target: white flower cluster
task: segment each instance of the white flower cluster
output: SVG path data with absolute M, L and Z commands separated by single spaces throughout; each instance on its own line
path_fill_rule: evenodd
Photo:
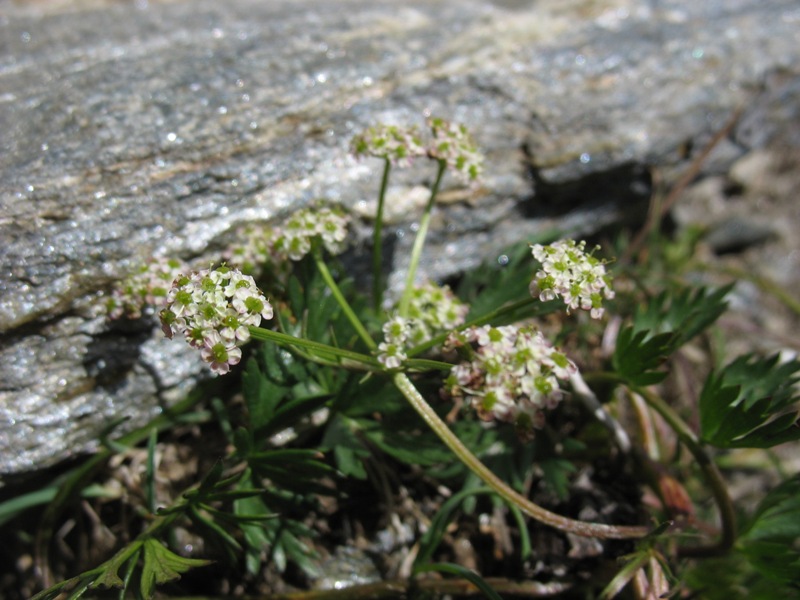
M 213 269 L 206 269 L 177 277 L 167 295 L 167 307 L 160 312 L 163 331 L 170 340 L 176 334 L 182 334 L 191 346 L 200 349 L 203 360 L 209 363 L 212 370 L 219 374 L 225 374 L 242 359 L 241 346 L 250 339 L 249 326 L 259 326 L 262 319 L 272 319 L 273 308 L 257 287 L 252 277 L 224 266 Z
M 330 254 L 339 254 L 345 249 L 349 217 L 342 209 L 328 207 L 300 208 L 286 222 L 279 226 L 264 224 L 249 224 L 237 230 L 237 242 L 226 250 L 224 257 L 227 261 L 247 274 L 259 276 L 264 266 L 269 264 L 272 274 L 278 277 L 287 274 L 289 261 L 298 261 L 311 251 L 315 239 L 319 239 L 321 243 Z
M 228 264 L 240 269 L 243 273 L 257 277 L 261 274 L 264 266 L 268 265 L 279 270 L 285 270 L 286 262 L 285 258 L 278 255 L 274 250 L 275 242 L 281 234 L 280 229 L 265 223 L 249 223 L 237 229 L 235 238 L 237 241 L 224 252 L 223 258 Z
M 452 330 L 463 324 L 469 311 L 469 306 L 459 300 L 448 286 L 440 286 L 431 282 L 427 282 L 413 289 L 410 298 L 408 313 L 410 331 L 408 339 L 412 345 L 420 344 L 432 338 L 439 333 Z
M 483 157 L 465 126 L 451 123 L 440 118 L 431 118 L 428 122 L 434 138 L 434 143 L 429 152 L 430 156 L 437 159 L 446 161 L 447 165 L 461 175 L 470 180 L 476 180 L 482 173 Z
M 353 138 L 351 145 L 353 154 L 358 157 L 365 156 L 372 156 L 389 160 L 391 163 L 404 165 L 409 163 L 414 157 L 425 156 L 427 152 L 419 137 L 415 128 L 409 127 L 400 127 L 389 125 L 378 125 L 369 128 L 363 133 Z
M 152 313 L 155 308 L 163 305 L 173 281 L 186 266 L 177 259 L 163 259 L 154 259 L 147 264 L 142 266 L 120 283 L 106 303 L 106 309 L 110 319 L 117 319 L 123 317 L 134 319 L 140 318 L 143 313 Z
M 275 240 L 274 249 L 277 254 L 286 256 L 293 261 L 298 261 L 311 251 L 313 239 L 319 238 L 328 252 L 333 255 L 340 254 L 344 249 L 349 219 L 345 212 L 338 209 L 327 207 L 307 208 L 296 211 L 283 226 Z
M 430 281 L 413 289 L 409 304 L 409 316 L 405 318 L 395 315 L 383 325 L 384 339 L 378 346 L 378 360 L 388 368 L 392 369 L 400 367 L 407 358 L 406 349 L 428 341 L 440 333 L 452 330 L 463 324 L 470 307 L 459 300 L 448 286 L 440 286 Z
M 530 285 L 531 295 L 543 301 L 549 301 L 562 297 L 569 310 L 578 309 L 589 310 L 592 318 L 600 318 L 604 311 L 602 304 L 603 299 L 611 299 L 615 296 L 611 286 L 611 277 L 607 275 L 604 262 L 585 252 L 585 241 L 576 244 L 575 240 L 562 240 L 549 245 L 531 245 L 533 257 L 541 263 L 541 268 L 536 274 Z
M 430 118 L 427 123 L 430 129 L 433 139 L 428 145 L 424 144 L 414 128 L 402 128 L 394 126 L 381 125 L 370 128 L 353 139 L 351 146 L 353 154 L 358 157 L 371 156 L 387 159 L 394 164 L 408 164 L 413 157 L 425 156 L 442 161 L 457 174 L 470 180 L 476 180 L 482 172 L 483 157 L 465 126 L 451 123 L 441 118 Z
M 467 397 L 482 419 L 513 423 L 521 439 L 532 439 L 534 430 L 544 426 L 544 410 L 554 408 L 563 396 L 557 380 L 567 380 L 578 368 L 562 353 L 551 346 L 538 330 L 531 326 L 516 327 L 510 326 L 493 327 L 486 325 L 472 328 L 450 337 L 448 345 L 469 354 L 471 359 L 453 367 L 446 383 L 449 393 L 455 397 Z
M 379 362 L 389 369 L 398 369 L 407 358 L 405 350 L 407 346 L 411 328 L 408 320 L 398 316 L 394 316 L 383 325 L 384 339 L 378 346 L 378 354 L 377 358 Z

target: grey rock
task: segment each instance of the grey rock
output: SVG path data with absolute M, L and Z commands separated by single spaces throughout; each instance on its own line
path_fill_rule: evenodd
M 426 111 L 467 123 L 488 156 L 487 176 L 480 191 L 459 190 L 456 180 L 447 180 L 448 191 L 463 200 L 442 206 L 423 270 L 432 277 L 445 277 L 499 253 L 504 245 L 556 228 L 579 236 L 638 211 L 649 193 L 646 166 L 675 166 L 685 159 L 679 150 L 714 133 L 737 106 L 752 103 L 770 72 L 794 73 L 800 53 L 797 32 L 800 10 L 794 0 L 604 0 L 600 1 L 372 0 L 229 1 L 27 4 L 0 0 L 0 325 L 3 386 L 0 392 L 0 473 L 16 473 L 46 466 L 71 454 L 91 450 L 96 433 L 123 414 L 139 425 L 186 391 L 206 370 L 178 343 L 164 343 L 153 324 L 108 327 L 90 308 L 100 293 L 137 264 L 154 255 L 202 261 L 215 255 L 236 224 L 276 217 L 321 195 L 355 209 L 373 197 L 380 177 L 372 165 L 347 156 L 350 137 L 376 121 L 421 124 Z M 399 173 L 392 193 L 402 196 L 433 173 Z M 399 222 L 395 271 L 402 271 L 412 222 Z M 736 143 L 761 143 L 754 133 Z

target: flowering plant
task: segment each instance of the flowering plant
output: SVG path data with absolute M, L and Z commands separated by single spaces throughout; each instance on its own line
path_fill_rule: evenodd
M 745 358 L 713 372 L 699 397 L 698 432 L 652 389 L 669 375 L 662 367 L 668 357 L 706 329 L 724 312 L 727 288 L 661 295 L 634 313 L 627 327 L 618 328 L 613 350 L 604 356 L 577 350 L 584 338 L 596 340 L 616 297 L 608 263 L 584 242 L 567 239 L 531 244 L 506 272 L 491 271 L 485 283 L 474 285 L 472 306 L 448 285 L 418 280 L 420 258 L 445 173 L 474 184 L 483 171 L 483 158 L 465 127 L 432 117 L 427 141 L 416 129 L 377 125 L 356 137 L 350 145 L 357 158 L 384 161 L 372 238 L 372 294 L 367 298 L 332 265 L 347 247 L 350 216 L 341 208 L 320 204 L 300 209 L 280 223 L 245 225 L 219 265 L 193 268 L 173 260 L 152 262 L 123 283 L 106 306 L 112 319 L 158 313 L 165 336 L 189 343 L 215 375 L 233 378 L 243 362 L 241 382 L 245 418 L 238 428 L 224 406 L 214 405 L 228 439 L 229 453 L 203 480 L 162 511 L 150 505 L 151 523 L 130 543 L 102 565 L 36 595 L 37 599 L 53 598 L 72 585 L 74 599 L 96 586 L 132 587 L 133 572 L 139 572 L 138 594 L 150 597 L 156 584 L 172 581 L 191 568 L 208 564 L 205 559 L 181 556 L 159 541 L 179 523 L 191 523 L 218 538 L 229 553 L 244 553 L 249 574 L 255 578 L 265 561 L 265 547 L 285 563 L 287 555 L 309 574 L 315 571 L 303 540 L 311 535 L 304 520 L 318 496 L 338 493 L 324 482 L 369 478 L 375 453 L 381 452 L 402 464 L 431 467 L 459 465 L 462 489 L 445 502 L 415 546 L 414 573 L 435 569 L 460 574 L 493 598 L 498 595 L 484 579 L 459 565 L 430 563 L 455 505 L 468 496 L 489 493 L 517 517 L 517 535 L 528 544 L 526 517 L 573 539 L 638 540 L 635 551 L 626 545 L 627 565 L 606 585 L 601 597 L 610 598 L 629 583 L 645 598 L 670 590 L 669 563 L 687 557 L 730 554 L 735 544 L 757 569 L 783 582 L 798 552 L 769 546 L 775 561 L 758 560 L 758 551 L 787 537 L 769 521 L 778 513 L 797 516 L 797 478 L 787 480 L 765 503 L 745 534 L 738 539 L 732 501 L 710 451 L 714 448 L 766 447 L 800 438 L 793 407 L 799 362 Z M 567 496 L 572 466 L 557 448 L 587 445 L 556 427 L 562 406 L 581 407 L 608 432 L 605 442 L 643 473 L 661 504 L 649 519 L 640 505 L 615 523 L 612 502 L 594 511 L 564 514 L 536 503 L 530 490 L 530 449 L 535 447 L 546 481 L 557 496 Z M 596 389 L 616 389 L 645 425 L 657 415 L 694 458 L 719 512 L 719 529 L 711 542 L 680 545 L 673 532 L 710 530 L 697 524 L 687 492 L 656 462 L 651 427 L 641 426 L 642 448 L 635 449 L 626 428 L 611 414 Z M 383 281 L 383 211 L 391 169 L 430 158 L 438 168 L 412 246 L 405 286 L 397 298 L 387 299 Z M 606 362 L 611 370 L 592 373 L 583 366 Z M 313 446 L 287 445 L 298 439 L 317 439 Z M 747 379 L 747 372 L 759 372 L 759 385 Z M 274 505 L 281 511 L 280 524 L 271 519 Z

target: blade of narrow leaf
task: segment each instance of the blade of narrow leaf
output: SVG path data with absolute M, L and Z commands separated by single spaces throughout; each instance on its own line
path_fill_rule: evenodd
M 477 587 L 483 593 L 485 597 L 491 600 L 502 600 L 501 596 L 478 574 L 460 565 L 449 563 L 434 563 L 429 565 L 419 566 L 414 569 L 415 573 L 434 571 L 455 575 L 467 580 Z

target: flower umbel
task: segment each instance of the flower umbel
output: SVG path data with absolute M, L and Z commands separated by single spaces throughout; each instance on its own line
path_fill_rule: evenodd
M 466 395 L 482 419 L 513 423 L 521 439 L 531 439 L 535 430 L 544 426 L 545 410 L 554 408 L 563 396 L 557 381 L 567 379 L 578 370 L 575 364 L 562 353 L 551 346 L 538 330 L 531 326 L 511 326 L 493 327 L 486 325 L 468 329 L 451 337 L 449 344 L 464 349 L 471 355 L 469 360 L 454 366 L 446 382 L 450 394 L 457 396 Z
M 455 329 L 464 323 L 470 307 L 458 299 L 448 286 L 440 286 L 432 282 L 427 282 L 419 286 L 415 287 L 411 294 L 408 313 L 410 328 L 408 339 L 412 345 L 421 344 L 440 333 Z
M 371 156 L 388 160 L 393 164 L 408 164 L 414 157 L 425 156 L 426 151 L 418 136 L 416 129 L 408 127 L 400 127 L 389 125 L 378 125 L 369 128 L 361 134 L 354 137 L 351 144 L 352 152 L 356 157 Z
M 214 373 L 225 374 L 242 359 L 240 347 L 250 339 L 249 326 L 259 326 L 262 319 L 272 319 L 273 308 L 257 287 L 252 277 L 223 265 L 213 269 L 206 269 L 177 277 L 167 295 L 167 306 L 160 313 L 163 330 L 169 339 L 180 332 L 190 345 L 199 349 L 204 360 L 209 363 Z
M 235 238 L 237 242 L 229 247 L 223 255 L 228 264 L 239 269 L 245 274 L 257 277 L 261 274 L 264 266 L 268 264 L 273 275 L 282 275 L 288 271 L 286 257 L 276 252 L 275 247 L 276 240 L 281 236 L 281 229 L 265 223 L 249 223 L 237 229 Z
M 611 286 L 611 279 L 605 269 L 605 262 L 585 252 L 585 241 L 576 244 L 575 240 L 562 240 L 546 246 L 538 244 L 531 245 L 533 255 L 542 265 L 530 285 L 530 294 L 544 302 L 562 297 L 569 310 L 578 309 L 589 310 L 592 318 L 600 318 L 604 311 L 602 304 L 603 299 L 611 299 L 615 296 Z
M 162 306 L 165 302 L 169 290 L 175 277 L 185 268 L 184 264 L 176 259 L 161 259 L 152 259 L 148 264 L 142 266 L 129 276 L 116 288 L 106 304 L 106 308 L 111 319 L 115 319 L 125 316 L 132 319 L 140 318 L 144 312 L 152 314 L 154 308 Z
M 345 212 L 337 208 L 326 207 L 301 209 L 294 213 L 281 229 L 275 240 L 274 247 L 275 252 L 293 261 L 298 261 L 311 251 L 315 239 L 319 239 L 327 251 L 333 255 L 339 254 L 345 249 L 349 217 Z
M 481 175 L 484 158 L 465 126 L 451 123 L 441 118 L 430 118 L 428 124 L 432 133 L 434 140 L 428 154 L 433 158 L 446 162 L 447 166 L 463 177 L 469 180 L 475 180 Z

